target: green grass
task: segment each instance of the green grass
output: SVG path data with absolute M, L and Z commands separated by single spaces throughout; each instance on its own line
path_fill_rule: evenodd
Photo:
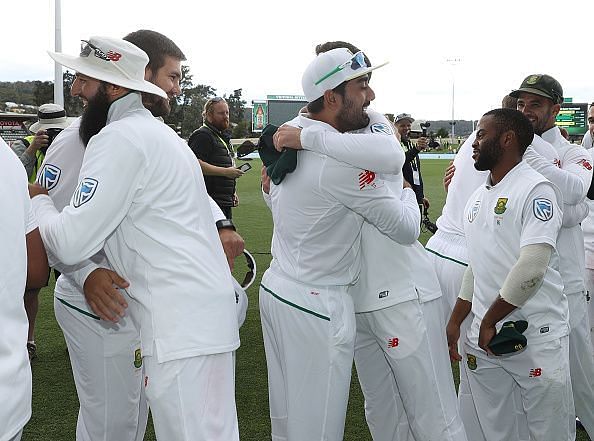
M 270 261 L 270 244 L 272 232 L 272 222 L 270 214 L 261 197 L 259 183 L 260 162 L 254 159 L 252 169 L 238 181 L 240 205 L 234 212 L 234 220 L 246 243 L 246 248 L 254 254 L 258 269 L 258 279 L 248 291 L 250 303 L 246 320 L 241 330 L 242 345 L 237 352 L 236 397 L 241 439 L 251 441 L 270 440 L 270 427 L 268 411 L 266 368 L 258 305 L 257 283 Z M 50 441 L 74 440 L 78 404 L 65 343 L 53 313 L 53 280 L 51 286 L 42 290 L 36 333 L 36 340 L 38 344 L 38 357 L 33 363 L 33 415 L 24 432 L 23 441 Z M 355 441 L 371 440 L 365 421 L 362 396 L 354 369 L 344 439 Z M 434 222 L 441 210 L 445 199 L 441 179 L 448 160 L 423 160 L 423 175 L 427 196 L 431 202 L 430 217 Z M 150 423 L 144 440 L 156 440 Z M 588 439 L 584 432 L 580 432 L 576 440 L 584 441 Z M 428 232 L 420 238 L 424 244 L 428 238 Z

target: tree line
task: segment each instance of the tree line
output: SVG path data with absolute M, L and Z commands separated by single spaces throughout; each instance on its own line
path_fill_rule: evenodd
M 192 74 L 188 65 L 183 65 L 180 86 L 181 92 L 179 96 L 171 102 L 171 113 L 163 119 L 184 138 L 188 138 L 192 131 L 201 126 L 203 122 L 202 115 L 203 106 L 208 99 L 217 96 L 216 89 L 208 85 L 194 84 Z M 43 104 L 53 102 L 53 81 L 20 81 L 18 82 L 0 82 L 0 103 L 13 102 L 18 104 L 39 106 Z M 251 137 L 251 121 L 244 119 L 246 101 L 242 99 L 242 89 L 238 88 L 230 94 L 223 95 L 229 106 L 230 120 L 232 128 L 232 138 L 238 138 Z M 72 72 L 67 71 L 63 74 L 64 92 L 64 107 L 68 116 L 79 116 L 82 112 L 82 104 L 80 99 L 70 95 L 70 90 L 75 77 Z

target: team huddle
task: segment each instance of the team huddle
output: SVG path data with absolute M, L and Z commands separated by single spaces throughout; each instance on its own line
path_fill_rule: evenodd
M 503 107 L 485 112 L 476 129 L 460 149 L 445 178 L 447 197 L 436 233 L 424 248 L 419 242 L 421 218 L 417 196 L 401 172 L 406 157 L 393 126 L 384 115 L 367 108 L 376 96 L 369 83 L 374 66 L 363 52 L 345 41 L 318 45 L 315 56 L 302 75 L 302 88 L 308 104 L 297 117 L 275 130 L 265 130 L 259 144 L 263 165 L 262 191 L 273 218 L 272 261 L 260 284 L 259 303 L 266 356 L 272 441 L 343 440 L 353 360 L 365 400 L 365 417 L 374 441 L 563 441 L 576 439 L 576 414 L 590 436 L 594 436 L 594 357 L 587 310 L 585 230 L 594 225 L 586 197 L 592 181 L 592 160 L 586 148 L 569 143 L 554 124 L 564 94 L 561 85 L 549 75 L 530 75 L 504 99 Z M 243 252 L 243 240 L 224 211 L 208 196 L 200 165 L 189 146 L 158 118 L 169 113 L 169 100 L 178 95 L 184 53 L 166 36 L 143 29 L 120 39 L 95 36 L 83 42 L 79 56 L 49 53 L 55 61 L 77 72 L 71 93 L 85 103 L 83 115 L 55 137 L 27 194 L 25 171 L 6 145 L 1 145 L 3 185 L 11 189 L 1 201 L 17 208 L 1 240 L 11 246 L 1 262 L 14 276 L 0 292 L 7 307 L 0 317 L 9 335 L 0 345 L 11 364 L 0 360 L 0 390 L 11 391 L 1 411 L 0 440 L 18 441 L 31 414 L 31 378 L 25 345 L 27 322 L 22 303 L 22 290 L 41 287 L 48 264 L 60 272 L 54 295 L 55 314 L 67 344 L 80 405 L 76 431 L 76 440 L 140 441 L 144 438 L 149 406 L 158 440 L 240 440 L 235 399 L 234 351 L 239 347 L 240 310 L 237 299 L 244 294 L 231 275 L 229 263 Z M 451 361 L 460 361 L 460 388 L 455 392 Z

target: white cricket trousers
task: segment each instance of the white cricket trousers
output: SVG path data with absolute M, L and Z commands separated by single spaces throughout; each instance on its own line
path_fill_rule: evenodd
M 590 335 L 593 346 L 593 354 L 594 352 L 594 269 L 586 268 L 585 273 L 585 280 L 586 288 L 588 292 L 587 303 L 588 313 L 589 317 Z
M 352 300 L 344 286 L 319 287 L 302 284 L 279 275 L 269 268 L 263 277 L 259 293 L 259 302 L 267 364 L 272 441 L 341 441 L 343 436 L 353 360 L 355 332 L 355 321 Z
M 542 343 L 529 342 L 524 351 L 506 356 L 489 356 L 482 350 L 467 343 L 465 363 L 469 366 L 468 375 L 470 388 L 485 439 L 489 441 L 514 441 L 518 439 L 517 420 L 512 394 L 515 386 L 519 386 L 523 408 L 527 418 L 530 439 L 536 441 L 575 441 L 575 418 L 571 384 L 569 372 L 569 338 L 565 337 Z
M 376 311 L 356 313 L 357 331 L 355 350 L 355 362 L 359 379 L 365 398 L 365 414 L 374 441 L 400 441 L 404 440 L 443 441 L 467 441 L 466 436 L 456 403 L 456 396 L 445 336 L 441 298 L 421 304 L 415 299 Z
M 140 355 L 140 340 L 138 331 L 129 316 L 123 318 L 116 324 L 104 321 L 85 310 L 86 304 L 83 295 L 79 299 L 69 298 L 65 300 L 54 297 L 54 308 L 56 319 L 63 332 L 67 346 L 80 405 L 77 423 L 76 441 L 141 441 L 144 437 L 148 414 L 148 408 L 142 385 L 142 369 Z
M 592 345 L 586 297 L 582 292 L 568 295 L 570 329 L 569 340 L 569 351 L 570 371 L 576 415 L 580 420 L 590 437 L 594 439 L 594 355 L 592 351 Z
M 235 399 L 234 367 L 233 352 L 198 356 L 159 363 L 156 356 L 156 348 L 153 348 L 153 356 L 145 356 L 143 361 L 145 376 L 144 382 L 146 394 L 150 407 L 156 436 L 159 441 L 239 441 L 239 435 Z
M 435 235 L 430 238 L 427 244 L 426 249 L 438 277 L 442 294 L 446 324 L 448 322 L 459 293 L 464 273 L 467 267 L 468 257 L 465 236 L 445 232 L 438 230 Z M 459 363 L 460 381 L 458 391 L 458 405 L 468 439 L 474 441 L 487 441 L 483 437 L 476 409 L 469 389 L 467 367 L 466 363 Z M 525 441 L 529 439 L 526 419 L 521 406 L 521 397 L 519 389 L 515 388 L 513 395 L 516 410 L 518 437 L 519 441 Z M 472 313 L 462 323 L 460 330 L 460 338 L 458 346 L 461 355 L 465 360 L 465 345 L 467 332 L 472 322 Z

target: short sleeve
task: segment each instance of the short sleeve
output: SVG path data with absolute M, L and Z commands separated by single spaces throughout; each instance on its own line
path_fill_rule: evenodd
M 548 182 L 543 182 L 536 185 L 534 189 L 530 192 L 525 202 L 522 219 L 522 228 L 520 242 L 520 247 L 541 243 L 548 244 L 555 248 L 558 235 L 562 220 L 562 213 L 559 207 L 556 195 L 552 185 Z

